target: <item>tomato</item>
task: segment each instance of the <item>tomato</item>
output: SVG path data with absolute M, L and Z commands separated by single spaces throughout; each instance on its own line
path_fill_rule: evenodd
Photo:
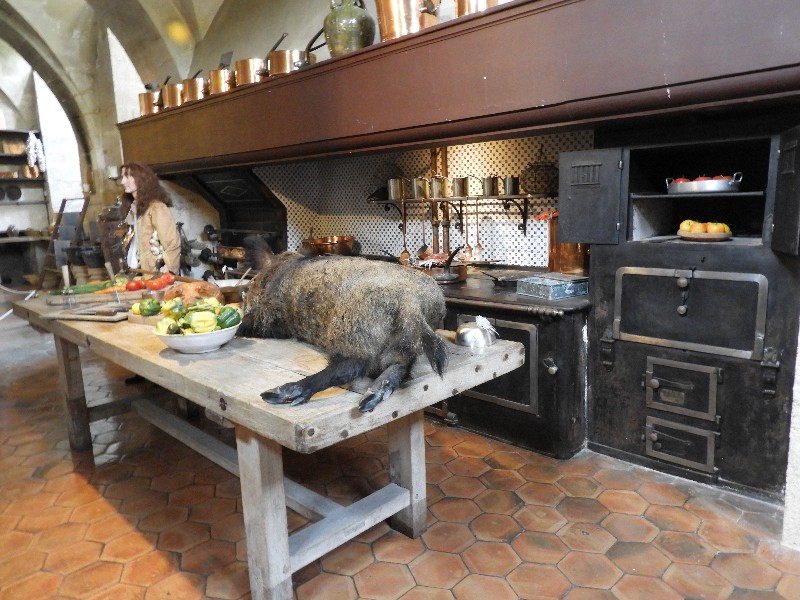
M 718 175 L 713 178 L 715 180 L 727 180 L 729 181 L 733 179 L 733 177 L 729 175 Z
M 166 283 L 161 279 L 156 279 L 154 280 L 148 280 L 145 282 L 147 289 L 153 291 L 160 290 L 166 287 Z
M 680 178 L 676 178 L 671 182 L 674 183 L 686 183 L 690 181 L 690 180 L 684 177 L 678 177 Z
M 167 272 L 162 275 L 161 275 L 160 279 L 164 281 L 166 285 L 170 285 L 176 281 L 176 276 L 170 272 Z
M 127 282 L 125 287 L 129 291 L 135 291 L 143 289 L 145 287 L 143 282 L 139 280 L 132 280 Z
M 711 177 L 705 176 L 700 176 L 694 179 L 696 180 L 693 181 L 707 181 L 712 179 Z

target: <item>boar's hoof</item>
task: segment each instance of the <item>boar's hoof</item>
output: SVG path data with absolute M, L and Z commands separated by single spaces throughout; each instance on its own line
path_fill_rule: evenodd
M 283 404 L 290 403 L 294 406 L 306 402 L 311 396 L 311 390 L 296 383 L 288 383 L 270 390 L 261 393 L 261 398 L 267 402 L 273 404 Z
M 363 413 L 372 412 L 375 407 L 387 397 L 391 394 L 390 390 L 387 394 L 385 389 L 372 393 L 362 399 L 359 404 L 359 411 Z

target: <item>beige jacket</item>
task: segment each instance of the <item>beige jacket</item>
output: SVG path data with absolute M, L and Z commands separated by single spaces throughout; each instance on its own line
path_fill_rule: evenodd
M 135 233 L 134 240 L 139 258 L 139 267 L 144 271 L 155 272 L 158 259 L 163 259 L 166 269 L 175 274 L 179 274 L 181 242 L 177 227 L 170 210 L 163 202 L 153 201 L 141 217 L 137 216 L 134 225 Z

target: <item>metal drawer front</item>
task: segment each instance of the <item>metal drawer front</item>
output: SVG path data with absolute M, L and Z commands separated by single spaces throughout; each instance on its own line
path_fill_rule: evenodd
M 646 417 L 646 455 L 690 468 L 709 473 L 714 473 L 718 470 L 714 467 L 716 440 L 719 433 L 653 417 Z
M 722 370 L 716 367 L 699 365 L 659 358 L 647 357 L 647 370 L 644 375 L 645 394 L 647 407 L 710 421 L 717 421 L 717 400 L 718 384 L 722 382 Z

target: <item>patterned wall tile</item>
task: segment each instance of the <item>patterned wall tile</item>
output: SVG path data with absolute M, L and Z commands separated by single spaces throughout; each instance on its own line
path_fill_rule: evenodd
M 403 249 L 400 210 L 392 206 L 369 203 L 366 199 L 392 177 L 430 177 L 432 160 L 429 149 L 355 157 L 340 157 L 323 160 L 256 167 L 254 171 L 286 206 L 289 226 L 288 247 L 295 250 L 307 236 L 354 235 L 364 254 L 377 255 L 387 253 L 397 256 Z M 485 259 L 512 265 L 547 266 L 548 224 L 544 221 L 528 220 L 527 236 L 520 231 L 521 217 L 517 206 L 487 199 L 470 199 L 466 203 L 453 201 L 453 206 L 468 220 L 463 231 L 457 230 L 453 216 L 450 231 L 450 246 L 481 243 Z M 455 177 L 470 175 L 470 195 L 482 194 L 481 178 L 488 175 L 519 175 L 529 163 L 539 161 L 557 163 L 559 152 L 587 149 L 593 146 L 592 131 L 574 131 L 541 136 L 448 147 L 448 176 Z M 433 245 L 429 210 L 421 204 L 409 204 L 407 210 L 407 247 L 413 252 L 423 244 Z M 557 207 L 557 198 L 533 199 L 530 204 L 531 216 Z

